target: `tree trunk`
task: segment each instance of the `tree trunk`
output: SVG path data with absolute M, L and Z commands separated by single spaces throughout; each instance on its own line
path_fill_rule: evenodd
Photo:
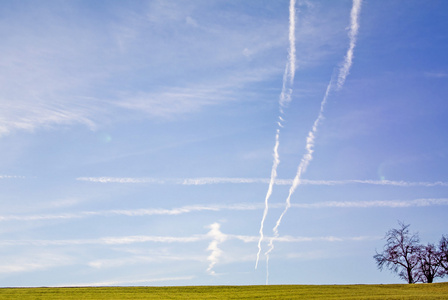
M 412 269 L 408 268 L 407 268 L 408 279 L 408 283 L 411 284 L 415 283 L 414 282 L 414 280 L 412 274 Z

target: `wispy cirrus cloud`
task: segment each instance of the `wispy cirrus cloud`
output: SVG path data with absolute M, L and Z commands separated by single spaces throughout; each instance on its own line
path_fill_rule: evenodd
M 215 87 L 211 87 L 207 88 L 202 88 L 198 89 L 194 88 L 175 88 L 168 91 L 149 93 L 142 92 L 134 95 L 133 94 L 125 96 L 120 100 L 115 103 L 117 106 L 145 114 L 147 116 L 162 119 L 168 119 L 176 117 L 180 115 L 188 114 L 199 111 L 203 107 L 220 104 L 220 103 L 234 99 L 232 95 L 225 90 L 220 90 Z
M 89 30 L 87 23 L 80 23 L 76 26 L 71 26 L 69 19 L 63 19 L 58 16 L 59 5 L 54 5 L 51 9 L 43 5 L 35 10 L 24 10 L 18 7 L 10 12 L 9 18 L 3 18 L 0 22 L 0 33 L 6 36 L 0 48 L 0 82 L 2 86 L 0 93 L 0 99 L 3 108 L 0 113 L 0 136 L 16 130 L 32 131 L 40 127 L 50 127 L 57 124 L 62 125 L 83 124 L 91 128 L 95 127 L 93 116 L 102 110 L 91 91 L 92 83 L 105 79 L 107 71 L 99 71 L 99 66 L 105 61 L 91 60 L 103 40 L 94 35 L 99 34 L 98 30 Z M 34 22 L 40 23 L 37 27 Z
M 244 64 L 247 58 L 242 49 L 249 49 L 251 58 L 262 58 L 264 53 L 282 44 L 283 40 L 277 37 L 277 28 L 282 24 L 273 19 L 261 24 L 248 17 L 233 19 L 243 20 L 245 30 L 241 31 L 238 26 L 223 26 L 228 20 L 229 14 L 209 20 L 207 11 L 202 9 L 203 4 L 180 5 L 176 4 L 165 5 L 153 3 L 141 6 L 116 4 L 109 7 L 113 17 L 103 15 L 100 22 L 85 17 L 79 18 L 78 12 L 88 9 L 81 3 L 67 3 L 49 6 L 43 5 L 33 10 L 26 10 L 19 6 L 14 7 L 9 16 L 0 21 L 0 31 L 5 37 L 0 48 L 0 74 L 2 111 L 0 111 L 0 136 L 19 130 L 32 131 L 38 128 L 82 124 L 93 130 L 107 121 L 113 121 L 112 113 L 119 109 L 127 110 L 131 115 L 142 114 L 146 117 L 172 120 L 180 115 L 193 113 L 211 105 L 220 105 L 235 98 L 236 92 L 246 84 L 265 80 L 278 71 L 275 66 L 259 63 L 255 68 Z M 237 67 L 226 73 L 218 72 L 210 79 L 210 68 Z M 165 78 L 163 86 L 152 82 Z M 194 78 L 186 75 L 192 73 L 198 74 Z M 174 34 L 168 39 L 166 32 Z M 75 18 L 77 26 L 73 26 Z
M 218 16 L 210 17 L 210 10 L 223 8 L 219 2 L 177 3 L 166 4 L 156 1 L 143 5 L 124 5 L 119 3 L 109 6 L 106 14 L 98 16 L 82 3 L 68 3 L 53 5 L 42 5 L 30 11 L 16 4 L 7 17 L 0 21 L 0 31 L 5 37 L 0 48 L 0 74 L 2 111 L 0 111 L 0 136 L 20 130 L 31 131 L 38 129 L 81 124 L 93 130 L 116 119 L 116 110 L 128 111 L 119 118 L 127 118 L 140 114 L 147 118 L 173 120 L 182 115 L 194 113 L 213 105 L 221 105 L 230 101 L 247 99 L 242 87 L 255 82 L 262 82 L 281 73 L 280 63 L 284 53 L 272 56 L 272 51 L 283 50 L 288 38 L 279 34 L 285 27 L 284 19 L 269 13 L 253 15 L 242 10 L 228 9 Z M 328 54 L 321 50 L 335 40 L 334 27 L 326 22 L 316 22 L 306 19 L 297 29 L 304 42 L 297 41 L 305 55 L 300 59 L 308 61 L 311 56 L 313 61 Z M 294 47 L 290 51 L 291 67 L 288 72 L 292 75 L 295 70 Z M 267 12 L 272 12 L 274 4 L 259 6 Z M 91 19 L 78 14 L 88 9 Z M 321 19 L 320 12 L 313 11 L 313 18 Z M 312 7 L 307 3 L 298 3 L 304 7 Z M 294 18 L 288 26 L 295 27 Z M 222 71 L 210 73 L 211 68 Z M 257 99 L 265 93 L 257 93 Z

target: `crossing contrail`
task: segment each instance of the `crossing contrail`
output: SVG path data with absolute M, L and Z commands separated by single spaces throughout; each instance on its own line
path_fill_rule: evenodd
M 290 0 L 289 11 L 289 46 L 288 61 L 286 65 L 283 80 L 283 84 L 279 102 L 280 110 L 280 114 L 283 114 L 283 107 L 291 101 L 292 85 L 294 80 L 296 64 L 295 33 L 295 0 Z M 259 231 L 260 237 L 258 243 L 258 249 L 255 266 L 257 270 L 261 249 L 261 244 L 264 238 L 263 230 L 264 228 L 264 224 L 269 208 L 269 199 L 272 194 L 273 187 L 276 181 L 277 173 L 277 168 L 280 162 L 278 150 L 279 146 L 279 142 L 280 130 L 283 126 L 283 117 L 279 116 L 278 126 L 275 137 L 275 143 L 273 157 L 274 157 L 271 171 L 271 175 L 267 193 L 265 197 L 265 205 Z
M 331 80 L 327 87 L 325 95 L 321 104 L 320 111 L 318 117 L 315 121 L 311 130 L 308 135 L 306 145 L 306 152 L 302 158 L 298 168 L 297 173 L 289 190 L 289 193 L 286 202 L 284 210 L 277 221 L 275 226 L 273 229 L 274 235 L 270 238 L 268 251 L 265 253 L 266 257 L 266 263 L 268 267 L 269 261 L 269 256 L 274 248 L 274 240 L 279 237 L 278 229 L 284 216 L 288 210 L 291 206 L 290 199 L 296 188 L 300 185 L 301 181 L 301 175 L 305 172 L 307 167 L 312 159 L 313 148 L 314 148 L 315 135 L 319 124 L 323 118 L 323 112 L 329 93 L 331 89 L 333 80 Z M 267 266 L 266 284 L 268 284 L 269 273 Z
M 323 118 L 323 113 L 328 97 L 330 91 L 332 86 L 332 79 L 327 87 L 325 95 L 321 104 L 320 111 L 318 117 L 315 121 L 311 130 L 308 135 L 306 145 L 306 152 L 303 157 L 298 167 L 297 173 L 289 190 L 289 193 L 286 202 L 285 208 L 277 221 L 275 226 L 273 230 L 275 235 L 278 236 L 278 228 L 280 225 L 282 219 L 288 210 L 291 206 L 290 200 L 292 195 L 301 182 L 301 177 L 304 172 L 306 172 L 306 169 L 312 159 L 312 155 L 314 151 L 315 137 L 317 130 L 319 124 Z
M 328 97 L 333 85 L 333 77 L 328 85 L 323 99 L 321 103 L 319 114 L 313 125 L 312 129 L 309 133 L 306 140 L 306 153 L 304 154 L 298 167 L 297 173 L 289 190 L 289 193 L 286 201 L 284 210 L 277 221 L 273 229 L 274 234 L 269 241 L 269 250 L 265 253 L 267 265 L 269 262 L 269 256 L 274 248 L 274 239 L 279 236 L 278 229 L 284 216 L 291 206 L 290 200 L 292 195 L 296 189 L 301 183 L 301 178 L 313 157 L 312 155 L 314 151 L 315 137 L 319 124 L 323 118 L 323 113 Z M 353 0 L 353 3 L 350 16 L 349 47 L 346 54 L 343 65 L 340 67 L 337 83 L 337 89 L 340 89 L 344 83 L 352 64 L 354 48 L 356 44 L 356 40 L 359 27 L 359 16 L 362 0 Z M 267 267 L 266 278 L 266 284 L 268 284 L 269 276 L 268 265 Z

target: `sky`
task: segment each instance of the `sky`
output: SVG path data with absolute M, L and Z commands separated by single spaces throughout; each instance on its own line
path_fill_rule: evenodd
M 378 270 L 372 256 L 384 246 L 384 234 L 400 222 L 411 224 L 410 231 L 419 233 L 422 243 L 437 243 L 443 234 L 448 234 L 448 102 L 448 2 L 442 0 L 268 1 L 253 0 L 127 1 L 22 1 L 0 2 L 0 192 L 0 286 L 215 285 L 400 283 L 400 279 L 391 272 Z

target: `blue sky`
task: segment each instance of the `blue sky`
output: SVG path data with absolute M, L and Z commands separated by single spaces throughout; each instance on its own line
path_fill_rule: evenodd
M 394 283 L 401 280 L 387 271 L 379 272 L 372 257 L 382 247 L 384 234 L 400 220 L 410 224 L 424 242 L 436 242 L 447 232 L 448 178 L 448 106 L 445 99 L 448 92 L 448 4 L 444 1 L 363 1 L 357 13 L 358 32 L 353 39 L 352 1 L 297 1 L 290 12 L 290 1 L 148 1 L 3 1 L 0 5 L 0 104 L 0 180 L 1 191 L 0 240 L 0 286 L 266 284 L 287 284 Z M 307 138 L 318 116 L 327 86 L 334 78 L 314 134 L 311 156 L 290 199 L 291 205 L 278 228 L 278 237 L 272 231 L 284 208 L 290 187 L 306 152 Z M 277 132 L 278 136 L 278 165 L 263 229 L 259 265 L 255 268 L 262 217 L 273 167 Z M 344 67 L 351 42 L 354 56 L 343 84 L 337 89 L 335 79 Z M 290 95 L 290 100 L 280 104 L 282 90 Z M 271 238 L 275 248 L 266 256 Z M 293 47 L 295 63 L 291 69 Z M 296 22 L 291 27 L 290 13 Z

